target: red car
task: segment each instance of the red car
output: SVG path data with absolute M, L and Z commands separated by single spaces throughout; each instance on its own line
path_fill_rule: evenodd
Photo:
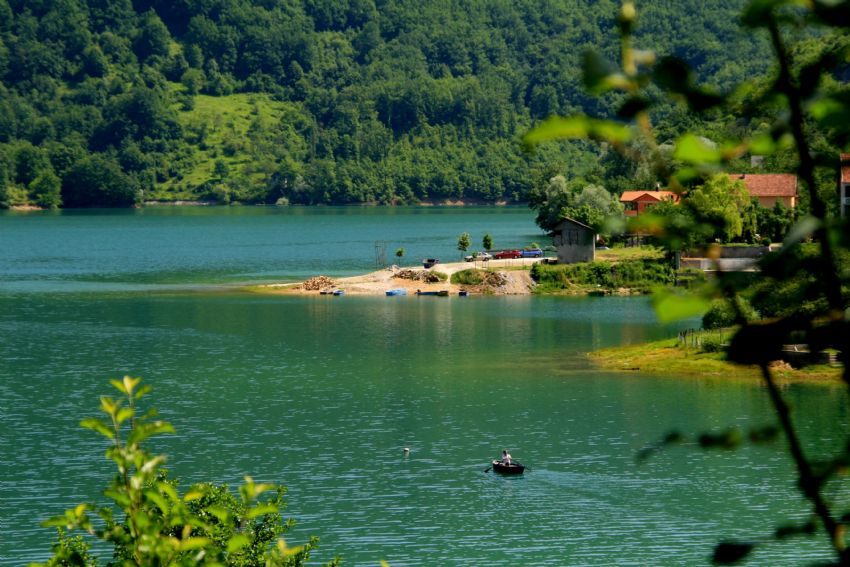
M 494 253 L 493 258 L 496 259 L 513 259 L 521 257 L 521 252 L 518 250 L 502 250 Z

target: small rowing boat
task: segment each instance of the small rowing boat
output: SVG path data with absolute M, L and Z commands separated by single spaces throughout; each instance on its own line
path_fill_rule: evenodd
M 398 296 L 407 295 L 407 290 L 404 288 L 396 288 L 394 289 L 386 290 L 386 295 L 389 296 Z
M 496 472 L 506 474 L 522 474 L 526 467 L 517 461 L 513 461 L 509 464 L 504 464 L 498 460 L 493 460 L 492 463 L 493 470 Z

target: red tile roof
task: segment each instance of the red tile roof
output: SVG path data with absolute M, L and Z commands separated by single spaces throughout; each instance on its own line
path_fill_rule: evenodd
M 743 180 L 747 187 L 749 194 L 754 197 L 793 197 L 797 195 L 797 179 L 795 175 L 791 174 L 734 174 L 730 173 L 729 176 L 734 181 Z
M 620 202 L 627 202 L 636 201 L 645 195 L 657 201 L 668 199 L 678 202 L 678 196 L 676 193 L 669 191 L 657 191 L 654 190 L 650 191 L 624 191 L 620 198 Z
M 841 183 L 850 183 L 850 153 L 840 153 L 841 167 Z

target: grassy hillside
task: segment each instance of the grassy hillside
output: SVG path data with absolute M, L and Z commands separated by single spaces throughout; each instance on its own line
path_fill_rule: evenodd
M 0 203 L 31 202 L 47 206 L 130 205 L 140 200 L 206 199 L 271 203 L 413 203 L 425 200 L 524 201 L 529 190 L 557 175 L 599 184 L 615 194 L 639 181 L 638 167 L 605 149 L 579 142 L 552 144 L 528 155 L 517 142 L 522 133 L 548 115 L 580 112 L 611 117 L 621 101 L 615 96 L 596 98 L 584 90 L 581 71 L 583 52 L 591 49 L 615 61 L 619 54 L 614 23 L 617 1 L 478 0 L 471 2 L 380 0 L 249 0 L 101 2 L 90 0 L 0 0 Z M 678 3 L 652 4 L 642 14 L 637 38 L 640 45 L 683 58 L 697 70 L 699 80 L 723 89 L 766 72 L 767 50 L 764 38 L 740 30 L 735 20 L 744 0 L 713 0 L 697 5 Z M 658 116 L 659 132 L 671 138 L 690 126 L 676 106 L 667 105 Z M 722 132 L 729 119 L 739 128 L 758 128 L 735 117 L 714 117 L 713 131 Z

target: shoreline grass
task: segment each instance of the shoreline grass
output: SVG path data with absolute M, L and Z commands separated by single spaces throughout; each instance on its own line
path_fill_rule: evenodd
M 758 366 L 744 366 L 725 361 L 722 352 L 701 352 L 697 349 L 681 346 L 676 338 L 664 340 L 634 345 L 607 348 L 588 353 L 589 359 L 602 368 L 608 370 L 665 376 L 680 376 L 686 378 L 731 378 L 760 380 L 761 376 Z M 815 365 L 796 370 L 786 364 L 778 363 L 772 368 L 776 378 L 785 382 L 814 382 L 835 383 L 841 380 L 841 368 L 824 365 Z

